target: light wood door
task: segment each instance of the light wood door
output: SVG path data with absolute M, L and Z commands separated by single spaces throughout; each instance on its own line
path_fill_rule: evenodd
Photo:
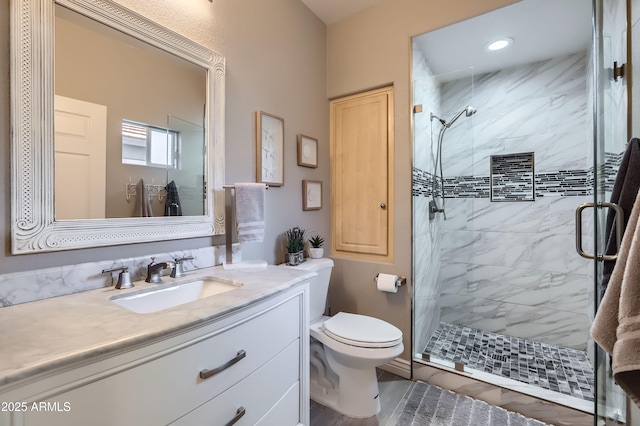
M 55 95 L 55 220 L 105 218 L 106 192 L 106 131 L 107 107 L 105 106 Z
M 331 149 L 332 233 L 332 254 L 392 261 L 393 254 L 393 87 L 386 87 L 342 98 L 331 101 Z

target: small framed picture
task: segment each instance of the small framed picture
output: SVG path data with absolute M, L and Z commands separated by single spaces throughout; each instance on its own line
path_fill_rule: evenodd
M 303 203 L 303 211 L 318 210 L 322 208 L 322 181 L 304 180 L 302 181 Z
M 299 166 L 309 167 L 314 168 L 318 167 L 317 155 L 318 151 L 318 140 L 301 134 L 297 134 L 297 162 Z
M 262 111 L 256 111 L 256 182 L 263 183 L 273 186 L 280 186 L 284 185 L 284 119 Z

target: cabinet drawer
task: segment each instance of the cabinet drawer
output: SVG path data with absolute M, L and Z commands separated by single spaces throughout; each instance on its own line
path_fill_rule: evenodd
M 156 359 L 63 393 L 47 400 L 47 402 L 60 404 L 69 403 L 71 409 L 66 412 L 47 413 L 31 412 L 25 415 L 25 426 L 54 425 L 97 425 L 111 426 L 115 424 L 167 424 L 224 392 L 273 358 L 292 342 L 297 342 L 300 335 L 301 297 L 295 297 L 276 307 L 233 326 L 196 340 L 192 344 Z M 245 351 L 246 356 L 227 368 L 207 379 L 200 378 L 200 372 L 223 366 L 235 358 L 239 351 Z M 299 371 L 297 362 L 294 371 Z
M 303 422 L 300 415 L 300 382 L 298 382 L 287 391 L 287 392 L 267 414 L 261 418 L 255 426 L 272 426 L 293 425 L 302 424 Z
M 295 425 L 299 423 L 299 363 L 300 343 L 297 339 L 273 359 L 239 383 L 233 387 L 202 406 L 174 422 L 172 426 L 186 426 L 199 425 L 224 426 L 235 417 L 239 416 L 236 426 L 254 426 L 273 408 L 278 407 L 280 401 L 289 394 L 289 404 L 282 406 L 283 417 L 276 423 L 263 423 L 264 425 L 272 424 L 280 426 Z M 295 389 L 295 404 L 291 404 L 291 389 Z M 286 422 L 285 419 L 294 419 Z

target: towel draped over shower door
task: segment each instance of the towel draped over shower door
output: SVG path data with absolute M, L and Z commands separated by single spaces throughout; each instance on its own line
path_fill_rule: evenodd
M 640 225 L 639 221 L 640 213 L 640 191 L 636 198 L 629 220 L 628 226 L 623 238 L 616 263 L 610 278 L 609 284 L 592 325 L 591 332 L 594 339 L 605 351 L 611 355 L 614 378 L 620 386 L 640 408 Z
M 622 231 L 624 232 L 629 220 L 637 194 L 640 188 L 640 139 L 634 138 L 629 141 L 618 171 L 612 192 L 610 202 L 616 204 L 621 207 L 624 212 L 624 225 Z M 607 215 L 605 234 L 606 242 L 605 255 L 615 254 L 618 249 L 617 244 L 615 220 L 615 211 L 610 209 Z M 601 296 L 605 294 L 616 260 L 612 261 L 604 261 L 603 268 L 603 274 L 600 291 Z
M 611 357 L 611 364 L 615 380 L 635 404 L 640 407 L 640 193 L 640 140 L 635 138 L 629 142 L 614 184 L 611 201 L 624 209 L 624 225 L 622 241 L 616 261 L 606 261 L 603 270 L 602 290 L 604 294 L 591 328 L 591 333 L 594 339 Z M 615 227 L 613 223 L 615 214 L 610 210 L 607 217 L 606 235 L 607 239 L 606 254 L 616 253 Z

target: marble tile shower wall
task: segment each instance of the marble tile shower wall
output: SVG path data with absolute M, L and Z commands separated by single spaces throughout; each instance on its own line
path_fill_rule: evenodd
M 155 256 L 158 262 L 176 258 L 193 256 L 195 258 L 184 263 L 186 271 L 218 265 L 224 262 L 225 252 L 223 247 L 211 247 L 152 255 L 137 258 L 119 259 L 98 262 L 94 262 L 0 275 L 0 307 L 4 307 L 17 304 L 90 290 L 107 287 L 116 283 L 117 273 L 110 274 L 102 274 L 101 270 L 124 266 L 128 266 L 133 281 L 144 279 L 146 275 L 146 268 L 151 256 Z M 234 248 L 234 261 L 236 257 L 239 246 Z
M 588 201 L 588 197 L 546 197 L 533 202 L 493 203 L 488 199 L 448 199 L 448 220 L 443 223 L 441 253 L 442 260 L 440 274 L 443 290 L 440 300 L 442 308 L 442 321 L 561 346 L 585 350 L 589 326 L 588 316 L 588 295 L 591 285 L 588 276 L 588 262 L 575 254 L 574 211 L 578 204 Z
M 414 264 L 413 279 L 415 284 L 414 299 L 414 344 L 417 351 L 422 350 L 440 322 L 439 289 L 438 272 L 440 268 L 440 218 L 434 221 L 429 221 L 428 212 L 428 199 L 424 197 L 414 197 L 413 214 L 413 240 Z M 431 129 L 430 112 L 438 113 L 440 109 L 440 95 L 438 85 L 422 54 L 419 50 L 413 49 L 413 63 L 414 75 L 418 78 L 414 82 L 414 104 L 422 104 L 423 112 L 414 115 L 414 129 L 415 133 L 414 152 L 414 167 L 426 170 L 433 170 L 433 161 L 430 140 Z
M 442 290 L 440 300 L 442 321 L 578 349 L 586 349 L 589 325 L 588 313 L 589 271 L 588 262 L 574 253 L 574 210 L 577 205 L 588 200 L 588 151 L 591 147 L 587 113 L 586 52 L 570 55 L 474 77 L 473 84 L 465 80 L 446 83 L 441 86 L 441 107 L 445 118 L 471 103 L 478 110 L 477 114 L 448 130 L 443 145 L 443 161 L 445 173 L 445 189 L 470 180 L 478 181 L 478 196 L 447 199 L 447 220 L 442 222 L 440 283 Z M 487 190 L 490 156 L 534 151 L 537 192 L 535 202 L 490 202 Z M 572 182 L 565 191 L 556 191 L 559 183 Z
M 442 109 L 445 116 L 451 115 L 471 102 L 478 111 L 474 116 L 458 123 L 447 131 L 443 148 L 443 162 L 445 166 L 445 176 L 485 176 L 489 174 L 489 155 L 535 152 L 536 160 L 536 172 L 556 172 L 560 170 L 584 169 L 588 167 L 587 156 L 590 146 L 584 143 L 591 129 L 586 127 L 587 115 L 586 52 L 576 54 L 511 68 L 474 77 L 472 86 L 466 79 L 444 83 L 441 88 Z

